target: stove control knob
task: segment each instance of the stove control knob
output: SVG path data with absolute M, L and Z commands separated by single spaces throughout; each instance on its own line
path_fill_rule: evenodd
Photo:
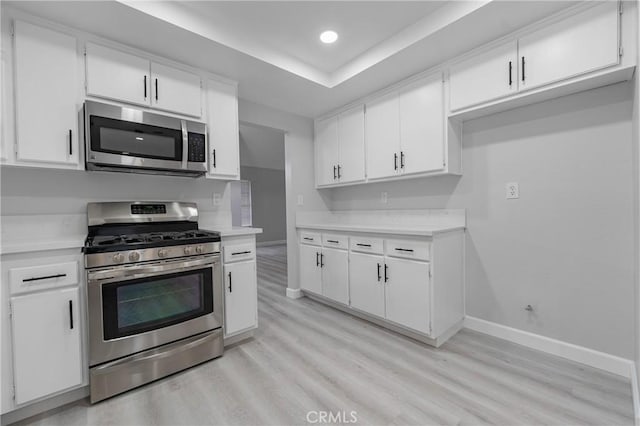
M 184 254 L 187 255 L 191 255 L 193 251 L 193 247 L 191 246 L 188 246 L 184 247 Z
M 130 261 L 135 262 L 139 260 L 140 258 L 140 254 L 141 253 L 133 251 L 135 252 L 131 252 L 128 257 Z
M 124 261 L 124 257 L 122 253 L 115 253 L 112 258 L 115 263 L 120 263 Z
M 168 255 L 168 251 L 165 249 L 159 249 L 158 252 L 158 257 L 160 257 L 162 258 L 167 256 Z
M 203 253 L 203 246 L 200 245 L 196 247 L 196 253 L 200 254 Z

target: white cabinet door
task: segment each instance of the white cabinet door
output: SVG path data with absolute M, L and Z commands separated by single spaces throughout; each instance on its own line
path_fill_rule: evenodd
M 79 91 L 78 58 L 76 38 L 20 21 L 15 21 L 15 86 L 16 118 L 17 160 L 48 163 L 79 164 L 78 133 L 78 97 Z
M 153 62 L 151 64 L 152 94 L 151 103 L 152 107 L 163 110 L 198 117 L 202 116 L 201 105 L 201 80 L 199 76 L 188 72 L 164 65 Z
M 419 262 L 409 260 L 386 258 L 387 273 L 388 279 L 385 295 L 386 305 L 386 318 L 391 321 L 426 334 L 430 334 L 430 290 L 429 263 Z
M 315 129 L 315 151 L 316 181 L 318 186 L 327 185 L 337 183 L 338 151 L 338 119 L 336 115 L 316 122 Z
M 229 264 L 224 265 L 225 299 L 225 327 L 226 335 L 230 335 L 257 326 L 257 274 L 255 261 L 248 261 Z
M 517 92 L 518 88 L 517 79 L 518 74 L 517 69 L 517 41 L 514 40 L 496 47 L 488 51 L 465 60 L 452 66 L 450 70 L 450 110 L 454 111 L 497 99 Z
M 86 47 L 86 62 L 87 76 L 86 87 L 87 95 L 101 97 L 133 104 L 149 106 L 151 95 L 150 61 L 146 59 L 106 47 L 87 42 Z
M 342 250 L 328 248 L 324 248 L 322 252 L 322 295 L 345 305 L 349 304 L 349 272 L 348 251 Z
M 349 274 L 349 284 L 350 304 L 352 307 L 379 317 L 384 317 L 385 313 L 385 306 L 384 260 L 383 256 L 372 255 L 356 253 L 350 253 Z
M 399 170 L 400 153 L 399 144 L 400 131 L 399 126 L 399 104 L 397 92 L 367 104 L 365 122 L 365 134 L 367 155 L 366 157 L 367 175 L 369 179 L 373 179 L 393 176 L 397 174 Z
M 300 282 L 300 288 L 307 291 L 318 294 L 322 294 L 322 279 L 320 263 L 321 249 L 320 247 L 312 246 L 301 244 L 299 252 Z
M 344 183 L 362 181 L 365 179 L 365 154 L 364 131 L 364 106 L 362 105 L 339 114 L 338 121 L 339 164 L 338 177 L 340 183 Z
M 207 119 L 209 152 L 209 170 L 208 177 L 217 177 L 232 180 L 239 178 L 239 131 L 238 112 L 237 89 L 235 85 L 209 80 L 207 85 L 208 115 Z
M 599 5 L 519 39 L 520 68 L 519 77 L 520 90 L 529 89 L 606 67 L 618 64 L 619 59 L 618 42 L 618 26 L 619 18 L 617 1 L 610 1 Z
M 78 287 L 51 291 L 11 297 L 15 398 L 16 404 L 21 404 L 82 384 L 81 337 L 78 292 Z
M 399 98 L 400 116 L 400 128 L 401 164 L 402 172 L 407 174 L 429 172 L 441 170 L 445 167 L 444 136 L 444 113 L 442 76 L 438 74 L 415 83 L 401 92 Z

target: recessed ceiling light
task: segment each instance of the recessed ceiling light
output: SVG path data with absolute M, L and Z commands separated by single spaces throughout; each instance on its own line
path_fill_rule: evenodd
M 325 31 L 320 34 L 320 39 L 323 43 L 328 44 L 334 43 L 338 38 L 338 34 L 334 31 L 330 30 L 326 31 Z

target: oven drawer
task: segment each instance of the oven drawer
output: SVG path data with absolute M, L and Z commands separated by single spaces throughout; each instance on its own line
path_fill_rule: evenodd
M 403 240 L 386 240 L 386 249 L 385 254 L 388 256 L 399 257 L 426 261 L 430 260 L 430 250 L 431 244 L 427 241 Z
M 255 258 L 255 246 L 251 243 L 246 244 L 240 244 L 228 245 L 224 246 L 224 250 L 223 259 L 224 263 L 236 262 L 237 261 L 251 260 Z
M 73 285 L 77 285 L 79 281 L 78 276 L 78 261 L 69 262 L 16 268 L 9 269 L 10 290 L 11 294 L 17 294 L 67 286 Z

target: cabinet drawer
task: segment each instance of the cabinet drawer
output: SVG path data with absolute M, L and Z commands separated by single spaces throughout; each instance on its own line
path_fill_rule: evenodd
M 383 254 L 383 240 L 378 238 L 358 237 L 350 237 L 350 249 L 353 251 L 379 254 Z
M 385 254 L 388 256 L 398 257 L 428 261 L 430 258 L 430 250 L 431 246 L 430 242 L 424 241 L 394 240 L 386 240 L 386 247 Z
M 305 244 L 316 245 L 320 245 L 321 243 L 321 235 L 318 233 L 311 232 L 307 232 L 303 231 L 304 232 L 300 232 L 300 242 Z
M 9 270 L 9 277 L 11 294 L 16 294 L 61 287 L 78 284 L 78 262 L 67 262 L 56 264 L 40 265 L 17 268 L 13 268 Z
M 223 261 L 226 263 L 241 261 L 251 260 L 255 258 L 255 249 L 253 244 L 236 244 L 230 245 L 224 247 Z
M 327 247 L 343 249 L 348 249 L 348 243 L 349 239 L 347 236 L 336 234 L 322 234 L 322 242 L 324 247 Z

